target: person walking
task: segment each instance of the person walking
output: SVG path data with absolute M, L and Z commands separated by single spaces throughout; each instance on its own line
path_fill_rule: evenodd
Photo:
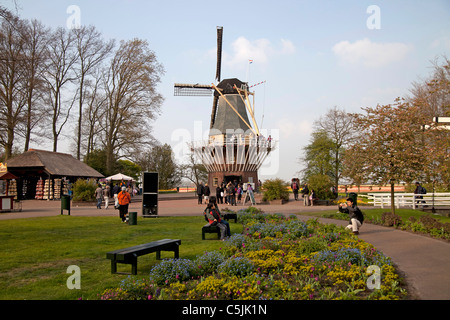
M 309 190 L 307 184 L 305 183 L 303 188 L 302 191 L 302 196 L 304 199 L 304 206 L 309 206 Z
M 101 205 L 103 197 L 103 192 L 102 188 L 100 184 L 98 184 L 98 186 L 96 190 L 95 191 L 95 195 L 97 202 L 97 209 L 101 209 Z
M 313 206 L 314 202 L 314 200 L 317 200 L 317 197 L 315 191 L 312 189 L 311 189 L 309 197 L 310 205 L 311 206 Z
M 115 209 L 118 209 L 119 208 L 118 197 L 118 193 L 120 192 L 120 188 L 118 184 L 116 182 L 115 186 L 114 186 L 112 191 L 114 199 L 114 203 Z
M 110 190 L 110 186 L 111 185 L 107 184 L 105 189 L 103 191 L 103 195 L 105 203 L 105 209 L 108 209 L 109 204 Z
M 297 180 L 299 180 L 294 178 L 293 180 L 292 178 L 291 188 L 293 192 L 295 201 L 299 200 L 298 199 L 299 184 Z
M 338 208 L 339 212 L 348 213 L 349 215 L 349 225 L 345 228 L 347 229 L 351 229 L 355 235 L 359 235 L 359 230 L 363 223 L 364 219 L 364 217 L 361 211 L 357 206 L 357 204 L 353 203 L 353 199 L 348 197 L 346 205 L 345 203 L 340 204 Z
M 204 193 L 204 189 L 202 183 L 200 182 L 197 187 L 198 204 L 202 204 L 202 198 Z
M 216 188 L 216 194 L 217 202 L 223 204 L 223 189 L 221 185 L 218 185 Z
M 241 201 L 243 192 L 243 186 L 242 188 L 241 184 L 238 184 L 237 191 L 237 203 L 239 203 L 240 205 Z
M 426 189 L 422 186 L 421 186 L 420 182 L 417 181 L 415 184 L 416 186 L 414 193 L 416 195 L 425 194 L 427 193 Z M 423 196 L 415 196 L 415 199 L 423 199 Z M 416 202 L 418 203 L 416 204 L 422 203 L 426 203 L 426 201 L 421 200 Z
M 211 192 L 209 187 L 207 183 L 206 183 L 204 187 L 204 195 L 205 203 L 208 204 L 210 195 Z
M 124 185 L 122 188 L 122 191 L 118 193 L 119 213 L 120 217 L 122 220 L 122 222 L 126 222 L 126 220 L 128 212 L 128 208 L 130 201 L 131 203 L 131 198 L 130 194 L 125 190 L 127 189 Z

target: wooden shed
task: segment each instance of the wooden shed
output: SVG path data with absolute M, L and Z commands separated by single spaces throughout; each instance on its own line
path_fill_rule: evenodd
M 42 150 L 31 149 L 26 152 L 6 161 L 7 165 L 8 171 L 18 177 L 16 180 L 16 191 L 18 199 L 59 199 L 61 195 L 66 193 L 69 185 L 80 178 L 90 178 L 97 179 L 105 177 L 100 173 L 86 164 L 78 160 L 69 154 Z

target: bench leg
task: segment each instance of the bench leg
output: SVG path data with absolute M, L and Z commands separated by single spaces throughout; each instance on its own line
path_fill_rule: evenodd
M 131 274 L 132 273 L 133 275 L 137 275 L 137 256 L 135 255 L 134 254 L 131 262 L 132 268 Z
M 156 251 L 156 258 L 157 260 L 161 260 L 161 251 Z
M 130 272 L 134 275 L 137 275 L 137 261 L 136 261 L 132 263 L 132 272 Z
M 179 259 L 179 247 L 177 244 L 174 250 L 174 257 L 175 259 Z
M 202 240 L 205 240 L 205 232 L 206 231 L 202 230 Z
M 113 274 L 117 273 L 117 264 L 115 260 L 111 260 L 111 273 Z

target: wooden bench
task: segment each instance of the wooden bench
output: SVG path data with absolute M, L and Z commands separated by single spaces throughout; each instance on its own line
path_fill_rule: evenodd
M 208 224 L 207 224 L 202 227 L 202 240 L 205 240 L 205 234 L 208 233 L 217 233 L 219 240 L 221 235 L 220 232 L 220 228 L 217 226 L 212 226 Z
M 323 205 L 328 206 L 332 204 L 332 201 L 328 200 L 324 200 L 314 199 L 313 201 L 313 205 Z
M 135 275 L 137 274 L 137 257 L 144 255 L 149 253 L 156 252 L 156 259 L 161 260 L 160 251 L 174 251 L 175 260 L 179 258 L 179 247 L 181 243 L 180 239 L 173 240 L 171 239 L 164 239 L 156 241 L 131 247 L 108 252 L 106 257 L 111 260 L 111 273 L 113 274 L 122 272 L 117 272 L 117 263 L 130 264 L 132 265 L 132 274 Z
M 228 221 L 229 220 L 234 219 L 235 224 L 237 221 L 237 214 L 235 213 L 226 213 L 223 215 L 223 219 Z

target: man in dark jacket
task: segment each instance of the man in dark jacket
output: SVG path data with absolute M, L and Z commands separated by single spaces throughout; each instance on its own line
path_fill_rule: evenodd
M 198 186 L 197 187 L 198 203 L 198 204 L 202 204 L 202 199 L 204 192 L 204 188 L 202 183 L 200 182 Z
M 339 211 L 344 213 L 348 213 L 349 215 L 349 225 L 345 228 L 352 229 L 353 233 L 357 235 L 359 234 L 359 229 L 363 223 L 364 219 L 364 217 L 361 211 L 357 206 L 357 205 L 353 203 L 353 199 L 352 198 L 348 198 L 347 200 L 347 204 L 340 204 L 339 207 Z

